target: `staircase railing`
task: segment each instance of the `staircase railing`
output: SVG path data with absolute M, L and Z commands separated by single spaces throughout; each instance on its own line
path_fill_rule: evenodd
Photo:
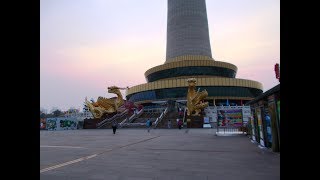
M 122 121 L 121 121 L 119 125 L 120 125 L 121 128 L 122 126 L 127 120 L 127 118 L 126 118 Z
M 117 114 L 110 118 L 107 118 L 102 121 L 98 123 L 97 124 L 97 128 L 99 128 L 106 124 L 108 122 L 115 120 L 117 118 L 122 117 L 122 116 L 127 114 L 128 110 L 127 108 L 126 110 L 125 110 L 119 114 Z
M 185 107 L 184 112 L 183 119 L 183 123 L 187 122 L 186 121 L 185 117 L 186 119 L 186 115 L 187 107 Z
M 134 113 L 129 119 L 129 123 L 131 123 L 134 119 L 139 117 L 143 112 L 144 111 L 143 108 L 137 113 Z
M 156 119 L 154 128 L 158 127 L 157 126 L 161 121 L 168 111 L 168 107 L 167 107 L 164 112 L 162 112 L 160 116 Z

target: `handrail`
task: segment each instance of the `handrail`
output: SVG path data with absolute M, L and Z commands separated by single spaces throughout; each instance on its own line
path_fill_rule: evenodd
M 119 123 L 120 127 L 122 127 L 124 123 L 129 119 L 126 118 L 122 121 L 121 121 L 120 125 Z
M 164 113 L 165 112 L 162 112 L 159 118 L 161 119 L 163 117 Z
M 161 113 L 160 117 L 159 117 L 156 119 L 154 128 L 156 128 L 159 123 L 160 121 L 161 123 L 161 121 L 167 112 L 168 111 L 168 107 L 167 107 L 164 112 Z
M 111 121 L 117 118 L 117 117 L 121 117 L 122 116 L 128 112 L 128 109 L 125 110 L 119 114 L 117 114 L 110 118 L 107 118 L 102 121 L 98 123 L 97 122 L 97 126 L 98 128 L 102 126 L 107 122 Z
M 110 118 L 107 118 L 102 121 L 98 123 L 97 122 L 97 126 L 99 126 L 106 122 L 110 121 L 114 119 L 116 119 L 114 118 L 118 116 L 118 114 L 115 115 Z
M 112 121 L 117 118 L 121 118 L 125 116 L 127 114 L 120 114 L 116 116 L 115 114 L 114 118 L 110 118 L 109 120 L 98 126 L 97 127 L 97 128 L 101 128 L 103 126 L 108 122 Z
M 116 116 L 120 115 L 118 114 L 115 115 L 110 118 L 107 118 L 102 121 L 98 123 L 97 122 L 97 126 L 99 126 L 105 122 L 108 121 L 113 120 Z
M 157 117 L 155 122 L 154 129 L 156 127 L 159 120 L 159 116 L 158 119 Z
M 142 109 L 136 114 L 141 115 L 143 113 L 143 109 Z
M 129 117 L 129 122 L 131 122 L 131 121 L 135 116 L 136 114 L 135 113 Z
M 185 117 L 187 109 L 187 106 L 184 110 L 183 123 L 185 123 Z
M 138 117 L 143 113 L 144 109 L 142 108 L 138 113 L 134 113 L 129 119 L 129 123 L 131 123 L 133 120 L 134 119 Z

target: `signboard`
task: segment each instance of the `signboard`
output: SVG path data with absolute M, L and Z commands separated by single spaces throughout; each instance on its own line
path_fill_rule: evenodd
M 265 146 L 263 133 L 262 124 L 261 110 L 259 108 L 256 110 L 256 114 L 258 119 L 258 128 L 260 136 L 260 144 L 263 146 Z
M 249 123 L 251 123 L 251 127 L 252 131 L 251 129 L 252 134 L 252 138 L 255 142 L 256 141 L 255 134 L 255 130 L 254 119 L 252 115 L 251 115 L 249 119 L 250 120 Z
M 251 111 L 250 106 L 242 106 L 242 114 L 243 122 L 244 124 L 248 123 L 251 116 Z
M 265 116 L 266 126 L 267 134 L 267 138 L 266 138 L 269 143 L 271 144 L 272 142 L 272 138 L 271 123 L 271 119 L 269 115 L 270 114 L 266 114 Z
M 242 109 L 221 109 L 217 111 L 218 113 L 218 122 L 219 122 L 218 126 L 221 127 L 239 127 L 243 125 L 242 114 Z
M 208 107 L 204 109 L 205 115 L 205 116 L 209 118 L 209 121 L 210 123 L 217 122 L 217 109 L 218 108 L 214 107 L 210 106 L 212 107 Z
M 220 124 L 220 126 L 224 125 L 225 123 L 222 124 L 223 116 L 222 118 L 221 112 L 224 114 L 226 111 L 227 119 L 225 122 L 229 120 L 229 125 L 232 126 L 238 127 L 243 125 L 244 124 L 248 123 L 251 115 L 251 110 L 250 106 L 210 106 L 204 109 L 205 114 L 206 115 L 204 116 L 209 118 L 209 123 L 211 123 L 211 125 L 219 120 Z
M 209 117 L 204 117 L 204 124 L 208 124 L 209 122 Z

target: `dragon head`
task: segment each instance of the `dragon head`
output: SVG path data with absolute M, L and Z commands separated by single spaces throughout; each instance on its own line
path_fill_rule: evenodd
M 197 81 L 196 80 L 195 78 L 189 78 L 190 79 L 187 79 L 188 84 L 189 82 L 189 86 L 195 86 Z
M 127 88 L 122 88 L 115 86 L 111 86 L 109 87 L 108 88 L 108 93 L 119 93 L 120 91 L 119 92 L 120 88 L 122 90 Z
M 109 87 L 108 88 L 108 93 L 115 93 L 119 91 L 119 87 L 115 86 L 111 86 Z

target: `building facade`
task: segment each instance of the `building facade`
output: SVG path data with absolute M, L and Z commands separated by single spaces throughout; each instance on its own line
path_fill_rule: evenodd
M 211 49 L 207 16 L 206 5 L 205 0 L 168 0 L 167 27 L 167 37 L 166 58 L 165 63 L 149 69 L 144 73 L 147 83 L 142 84 L 131 87 L 126 92 L 126 96 L 127 100 L 140 104 L 147 105 L 161 101 L 174 100 L 185 100 L 187 96 L 187 92 L 188 84 L 186 80 L 191 77 L 196 78 L 197 82 L 196 87 L 202 90 L 206 89 L 208 93 L 207 101 L 212 105 L 241 105 L 255 98 L 263 92 L 262 84 L 256 81 L 236 78 L 237 67 L 233 64 L 213 59 Z

